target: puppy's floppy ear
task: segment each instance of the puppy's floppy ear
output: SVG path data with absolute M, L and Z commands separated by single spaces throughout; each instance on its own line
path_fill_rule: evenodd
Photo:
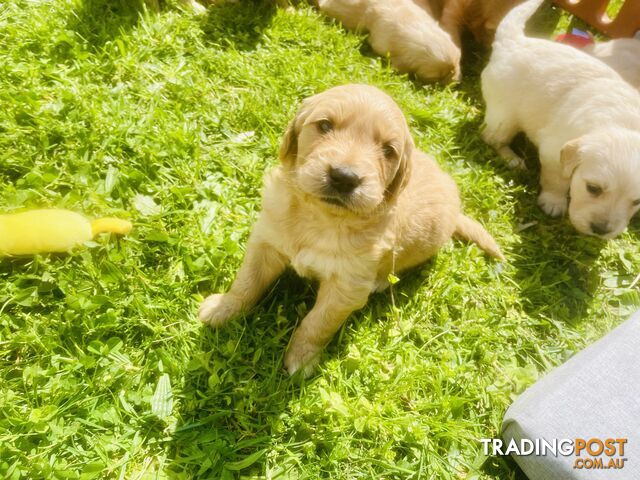
M 282 163 L 288 166 L 292 166 L 295 162 L 298 151 L 298 135 L 304 123 L 314 108 L 318 101 L 318 94 L 304 100 L 300 106 L 294 118 L 289 123 L 280 145 L 279 152 L 279 158 Z
M 560 162 L 562 170 L 562 175 L 568 179 L 572 176 L 575 169 L 579 164 L 581 160 L 580 149 L 582 142 L 582 137 L 568 141 L 570 142 L 565 143 L 561 150 L 560 157 Z
M 282 163 L 286 165 L 293 165 L 294 162 L 297 155 L 297 134 L 295 126 L 296 122 L 295 118 L 290 121 L 283 137 L 279 149 L 279 158 Z
M 393 199 L 397 196 L 407 183 L 410 177 L 411 171 L 414 146 L 412 139 L 410 138 L 405 142 L 402 153 L 400 151 L 400 160 L 398 168 L 393 179 L 386 190 L 385 196 L 388 201 Z

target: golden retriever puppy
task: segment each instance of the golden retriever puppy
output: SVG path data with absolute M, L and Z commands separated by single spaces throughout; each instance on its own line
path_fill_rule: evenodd
M 285 357 L 285 365 L 290 375 L 301 369 L 308 375 L 322 350 L 352 311 L 364 307 L 370 293 L 387 287 L 389 275 L 418 265 L 436 253 L 453 235 L 473 241 L 494 257 L 503 259 L 498 245 L 480 224 L 461 213 L 458 190 L 453 180 L 441 170 L 433 159 L 415 149 L 404 115 L 390 97 L 374 87 L 362 85 L 346 85 L 333 88 L 305 100 L 288 128 L 280 148 L 281 164 L 266 176 L 261 213 L 251 233 L 244 260 L 228 293 L 210 295 L 200 306 L 199 319 L 214 327 L 219 327 L 235 316 L 250 309 L 274 280 L 290 265 L 301 276 L 319 281 L 316 303 L 295 330 Z
M 420 79 L 426 81 L 457 81 L 460 77 L 460 48 L 454 44 L 449 34 L 443 30 L 427 11 L 412 0 L 318 0 L 318 6 L 323 13 L 340 21 L 346 28 L 369 32 L 368 41 L 375 52 L 384 56 L 388 54 L 393 67 L 402 72 L 415 74 Z
M 624 38 L 601 42 L 586 46 L 583 50 L 607 64 L 619 73 L 621 77 L 637 89 L 640 89 L 640 40 L 631 38 Z
M 524 167 L 524 162 L 508 146 L 516 132 L 523 131 L 538 148 L 541 166 L 539 205 L 547 214 L 555 216 L 564 214 L 568 208 L 571 222 L 579 232 L 608 239 L 620 234 L 640 207 L 640 94 L 607 65 L 582 51 L 556 42 L 526 37 L 523 31 L 526 21 L 539 7 L 543 0 L 530 0 L 510 11 L 498 28 L 489 64 L 482 73 L 482 90 L 486 105 L 484 139 L 515 167 Z
M 457 45 L 461 45 L 461 34 L 464 29 L 472 33 L 476 41 L 487 46 L 491 45 L 498 25 L 503 18 L 514 6 L 523 0 L 434 0 L 440 11 L 440 23 L 444 30 L 448 32 L 453 40 Z

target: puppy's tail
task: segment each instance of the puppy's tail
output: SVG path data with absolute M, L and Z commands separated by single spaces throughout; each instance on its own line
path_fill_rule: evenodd
M 499 246 L 492 236 L 488 233 L 480 223 L 460 213 L 457 220 L 456 228 L 454 235 L 458 238 L 475 243 L 488 254 L 501 261 L 506 261 Z
M 525 26 L 530 17 L 535 13 L 544 1 L 545 0 L 527 0 L 527 1 L 515 7 L 506 15 L 497 28 L 495 38 L 495 42 L 499 42 L 511 39 L 517 39 L 525 36 L 524 33 Z

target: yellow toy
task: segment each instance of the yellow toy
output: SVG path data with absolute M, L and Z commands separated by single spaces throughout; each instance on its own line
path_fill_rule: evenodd
M 114 218 L 103 218 L 91 221 L 81 215 L 71 211 L 59 209 L 43 209 L 11 214 L 0 215 L 0 255 L 25 255 L 50 252 L 66 252 L 79 245 L 92 239 L 96 234 L 110 232 L 125 235 L 132 229 L 132 224 L 127 221 Z

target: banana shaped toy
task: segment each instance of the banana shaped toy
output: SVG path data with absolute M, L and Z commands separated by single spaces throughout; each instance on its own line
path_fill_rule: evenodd
M 68 210 L 58 209 L 43 209 L 0 215 L 0 256 L 30 255 L 39 253 L 58 252 L 66 252 L 79 245 L 93 238 L 100 233 L 114 233 L 122 235 L 128 234 L 132 228 L 132 224 L 127 221 L 115 218 L 102 218 L 91 221 L 79 214 Z

